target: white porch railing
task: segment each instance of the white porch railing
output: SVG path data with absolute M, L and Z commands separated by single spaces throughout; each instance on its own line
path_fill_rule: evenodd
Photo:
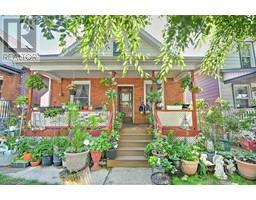
M 68 119 L 68 113 L 66 112 L 55 117 L 51 118 L 47 118 L 45 117 L 43 112 L 37 111 L 32 111 L 31 116 L 31 125 L 33 130 L 43 130 L 47 128 L 66 128 L 69 126 Z M 92 115 L 101 116 L 102 119 L 106 121 L 103 122 L 98 124 L 98 126 L 103 126 L 101 127 L 107 126 L 109 122 L 108 121 L 110 116 L 110 112 L 108 111 L 80 111 L 80 119 L 81 121 L 85 120 L 90 116 Z

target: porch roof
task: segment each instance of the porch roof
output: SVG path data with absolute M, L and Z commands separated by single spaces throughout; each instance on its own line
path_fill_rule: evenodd
M 256 81 L 256 69 L 250 68 L 252 69 L 242 69 L 234 71 L 233 70 L 234 75 L 236 71 L 236 75 L 232 76 L 229 77 L 231 78 L 224 79 L 224 84 L 232 83 L 236 83 L 247 82 Z

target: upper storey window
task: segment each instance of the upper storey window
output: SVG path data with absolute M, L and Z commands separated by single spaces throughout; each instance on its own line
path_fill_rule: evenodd
M 255 67 L 255 60 L 254 53 L 253 42 L 246 42 L 246 44 L 241 48 L 240 49 L 240 54 L 241 68 L 248 68 Z

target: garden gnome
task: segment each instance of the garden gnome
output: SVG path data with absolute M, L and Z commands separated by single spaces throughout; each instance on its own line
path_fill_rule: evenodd
M 225 160 L 227 164 L 226 168 L 229 175 L 230 173 L 232 175 L 236 170 L 235 164 L 234 164 L 233 160 L 229 160 L 227 159 Z
M 215 155 L 213 158 L 213 162 L 215 165 L 215 169 L 214 167 L 215 172 L 214 175 L 218 178 L 222 180 L 227 180 L 227 176 L 224 171 L 224 161 L 223 156 L 219 155 Z
M 207 159 L 207 154 L 201 154 L 200 159 L 201 160 L 202 160 L 204 164 L 208 167 L 209 166 L 213 166 L 213 163 L 208 160 Z

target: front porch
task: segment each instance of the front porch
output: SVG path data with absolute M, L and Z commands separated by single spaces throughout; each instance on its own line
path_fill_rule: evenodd
M 112 120 L 111 114 L 112 110 L 111 103 L 105 94 L 108 88 L 102 85 L 101 81 L 103 77 L 115 78 L 117 95 L 115 102 L 115 110 L 118 112 L 124 112 L 129 123 L 136 124 L 147 124 L 147 115 L 151 113 L 146 108 L 148 103 L 147 98 L 148 92 L 152 90 L 152 79 L 143 79 L 139 77 L 132 70 L 126 78 L 121 77 L 121 71 L 115 71 L 111 70 L 104 73 L 92 71 L 90 75 L 85 75 L 86 78 L 83 78 L 84 72 L 79 76 L 76 70 L 72 79 L 69 71 L 49 72 L 37 71 L 37 73 L 48 79 L 48 90 L 42 96 L 38 97 L 38 92 L 29 90 L 29 98 L 27 119 L 31 124 L 31 130 L 24 130 L 24 134 L 31 135 L 47 135 L 66 134 L 69 127 L 67 113 L 62 114 L 52 118 L 45 117 L 43 112 L 46 108 L 47 102 L 49 107 L 54 107 L 61 108 L 66 102 L 73 101 L 77 102 L 80 106 L 80 120 L 85 120 L 91 115 L 104 116 L 105 120 L 103 124 L 99 124 L 98 128 L 110 132 Z M 191 102 L 186 101 L 185 95 L 186 91 L 181 88 L 180 79 L 185 75 L 190 75 L 193 84 L 194 70 L 185 71 L 176 70 L 168 77 L 166 82 L 158 82 L 157 87 L 162 96 L 162 100 L 154 116 L 156 120 L 158 130 L 163 134 L 167 134 L 169 130 L 173 130 L 176 136 L 196 136 L 198 133 L 196 111 L 196 94 L 191 92 Z M 179 103 L 187 104 L 186 108 L 179 110 L 175 109 L 171 110 L 167 107 Z M 78 85 L 78 90 L 75 95 L 71 94 L 67 86 L 71 84 Z M 34 109 L 32 103 L 39 103 L 45 107 Z M 157 71 L 148 71 L 154 77 Z M 40 102 L 33 102 L 34 99 L 40 99 Z M 187 127 L 183 128 L 184 120 Z

